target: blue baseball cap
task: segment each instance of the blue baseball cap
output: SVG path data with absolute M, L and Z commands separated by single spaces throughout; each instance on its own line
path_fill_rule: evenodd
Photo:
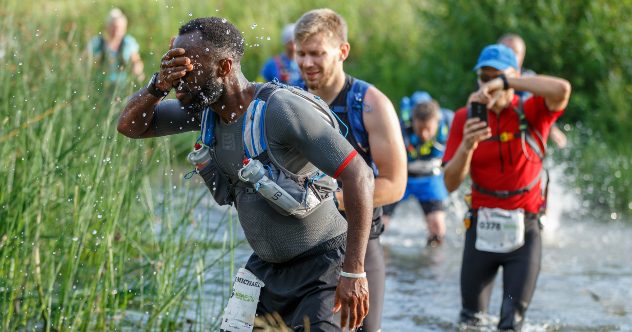
M 432 100 L 432 98 L 428 92 L 424 91 L 417 91 L 412 94 L 412 95 L 410 99 L 411 101 L 411 105 L 414 106 L 421 103 L 428 102 Z
M 517 70 L 519 69 L 516 57 L 514 51 L 510 48 L 504 45 L 500 44 L 494 44 L 486 47 L 482 50 L 477 61 L 477 63 L 473 70 L 476 71 L 483 67 L 490 67 L 494 68 L 498 70 L 504 70 L 510 67 L 512 67 Z

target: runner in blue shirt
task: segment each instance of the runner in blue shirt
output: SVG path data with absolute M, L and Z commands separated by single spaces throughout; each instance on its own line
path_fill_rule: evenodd
M 402 128 L 408 159 L 408 180 L 403 200 L 410 196 L 416 198 L 423 210 L 428 227 L 427 245 L 433 247 L 439 246 L 442 242 L 446 232 L 445 223 L 445 206 L 444 201 L 449 196 L 444 184 L 441 163 L 452 120 L 454 115 L 452 111 L 440 108 L 439 104 L 425 91 L 418 91 L 413 94 L 410 100 L 412 104 L 412 119 L 402 118 Z M 390 217 L 397 203 L 384 207 L 384 214 Z
M 294 24 L 287 24 L 283 30 L 282 35 L 282 40 L 285 48 L 284 52 L 271 58 L 266 62 L 261 70 L 258 81 L 272 81 L 276 79 L 282 83 L 294 86 L 305 87 L 297 64 L 294 60 L 294 51 L 295 47 L 293 38 L 294 30 Z

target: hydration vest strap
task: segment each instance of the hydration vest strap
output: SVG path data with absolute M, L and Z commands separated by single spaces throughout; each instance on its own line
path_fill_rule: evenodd
M 331 109 L 336 113 L 347 113 L 347 116 L 351 130 L 355 140 L 363 150 L 368 151 L 369 144 L 368 143 L 368 134 L 364 126 L 362 115 L 364 107 L 364 100 L 367 90 L 371 85 L 364 81 L 355 78 L 352 85 L 346 96 L 346 101 L 345 106 L 335 106 Z
M 201 130 L 201 134 L 200 138 L 204 145 L 209 146 L 213 146 L 215 137 L 214 136 L 214 131 L 216 119 L 216 115 L 214 111 L 213 111 L 208 107 L 204 109 L 202 116 Z
M 513 109 L 518 115 L 520 122 L 520 130 L 521 138 L 525 140 L 527 143 L 541 160 L 543 160 L 546 154 L 546 152 L 536 141 L 533 136 L 530 132 L 530 129 L 537 135 L 541 142 L 544 147 L 543 136 L 535 129 L 530 127 L 526 119 L 523 109 L 523 100 L 520 98 L 518 107 Z
M 368 150 L 369 146 L 368 138 L 368 134 L 365 128 L 362 115 L 364 107 L 364 99 L 367 91 L 370 86 L 371 85 L 359 79 L 355 79 L 350 91 L 347 95 L 348 118 L 351 126 L 354 137 L 361 148 Z
M 523 109 L 523 102 L 521 98 L 518 107 L 514 108 L 514 112 L 519 116 L 519 131 L 515 132 L 503 132 L 498 135 L 491 136 L 488 140 L 493 141 L 507 142 L 517 138 L 523 139 L 532 149 L 537 156 L 542 160 L 546 157 L 546 153 L 532 135 L 531 130 L 536 135 L 544 146 L 542 135 L 538 131 L 531 127 L 526 119 Z
M 267 106 L 265 102 L 259 99 L 255 99 L 248 107 L 243 123 L 243 142 L 245 149 L 246 156 L 249 158 L 255 158 L 268 149 L 265 138 L 265 114 Z
M 516 190 L 493 190 L 484 188 L 479 185 L 472 180 L 472 188 L 483 194 L 500 198 L 504 199 L 529 192 L 534 186 L 538 184 L 542 174 L 538 174 L 527 186 L 520 188 Z

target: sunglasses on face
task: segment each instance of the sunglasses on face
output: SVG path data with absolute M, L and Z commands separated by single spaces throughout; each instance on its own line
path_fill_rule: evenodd
M 483 83 L 489 82 L 490 81 L 500 76 L 500 74 L 492 76 L 490 76 L 482 74 L 478 74 L 478 79 Z

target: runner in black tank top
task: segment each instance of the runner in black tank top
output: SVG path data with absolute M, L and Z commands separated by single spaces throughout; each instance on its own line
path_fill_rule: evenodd
M 308 91 L 322 98 L 349 129 L 346 138 L 374 171 L 375 178 L 372 205 L 379 208 L 374 210 L 371 234 L 365 254 L 365 263 L 364 268 L 369 286 L 370 307 L 360 329 L 362 331 L 377 332 L 381 330 L 381 319 L 383 300 L 385 271 L 383 253 L 379 241 L 379 236 L 383 231 L 381 216 L 381 206 L 400 200 L 404 193 L 406 182 L 406 155 L 397 114 L 392 103 L 379 89 L 359 79 L 355 79 L 345 74 L 343 64 L 349 54 L 350 46 L 347 40 L 347 24 L 340 15 L 329 9 L 317 9 L 306 13 L 296 22 L 295 31 L 296 60 L 305 82 Z M 346 211 L 346 202 L 341 200 L 341 193 L 337 193 L 340 211 Z M 363 273 L 352 275 L 346 273 L 340 278 L 364 278 Z M 342 194 L 347 189 L 342 187 Z
M 357 331 L 374 331 L 381 326 L 381 320 L 384 296 L 385 276 L 385 264 L 384 260 L 383 249 L 379 241 L 379 237 L 384 231 L 384 226 L 382 220 L 382 206 L 373 209 L 373 219 L 369 241 L 365 257 L 365 269 L 369 283 L 370 305 L 369 313 L 365 319 L 363 326 Z M 335 113 L 339 118 L 349 129 L 347 133 L 346 138 L 368 165 L 372 166 L 373 161 L 370 155 L 370 150 L 366 151 L 359 145 L 351 131 L 351 125 L 346 113 Z M 346 75 L 344 87 L 329 106 L 333 110 L 336 106 L 347 107 L 347 94 L 349 93 L 355 79 L 351 75 Z M 344 212 L 340 212 L 344 217 Z

